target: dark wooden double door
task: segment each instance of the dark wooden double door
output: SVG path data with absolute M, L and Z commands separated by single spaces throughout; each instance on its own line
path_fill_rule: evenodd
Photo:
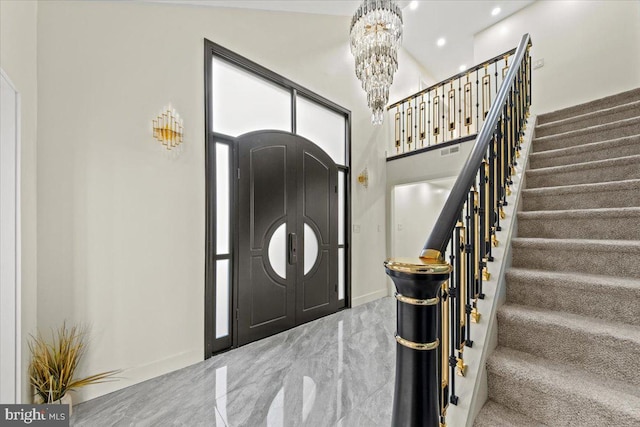
M 307 139 L 289 133 L 277 131 L 258 131 L 237 138 L 239 174 L 238 195 L 238 268 L 237 344 L 242 345 L 337 311 L 338 307 L 338 218 L 337 169 L 335 164 L 325 152 Z

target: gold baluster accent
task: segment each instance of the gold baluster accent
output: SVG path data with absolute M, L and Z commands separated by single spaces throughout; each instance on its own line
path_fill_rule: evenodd
M 491 86 L 490 77 L 491 77 L 488 73 L 488 68 L 489 64 L 487 63 L 482 66 L 484 66 L 485 74 L 482 78 L 482 94 L 483 118 L 485 120 L 491 105 Z
M 433 134 L 435 138 L 435 143 L 438 143 L 438 137 L 440 133 L 440 116 L 439 107 L 440 109 L 438 91 L 436 87 L 435 91 L 435 95 L 433 101 Z
M 399 106 L 397 106 L 397 110 L 395 116 L 395 146 L 397 150 L 397 154 L 398 153 L 400 152 L 401 142 L 401 117 L 399 109 Z
M 488 260 L 487 258 L 483 258 L 483 262 L 485 265 L 483 268 L 482 273 L 483 277 L 483 281 L 488 281 L 491 279 L 491 275 L 489 271 L 487 266 Z
M 456 375 L 463 377 L 465 377 L 467 368 L 467 366 L 464 362 L 463 357 L 463 352 L 462 347 L 459 352 L 459 357 L 457 358 L 456 369 Z
M 459 221 L 456 226 L 459 230 L 458 254 L 460 261 L 460 281 L 458 285 L 458 290 L 459 318 L 460 326 L 459 335 L 463 338 L 459 344 L 456 368 L 456 374 L 459 376 L 464 377 L 466 373 L 467 365 L 464 363 L 463 354 L 465 342 L 464 337 L 463 328 L 466 324 L 466 257 L 464 256 L 465 252 L 465 228 L 463 222 Z
M 411 145 L 413 141 L 413 121 L 412 116 L 413 108 L 411 105 L 411 101 L 409 101 L 408 104 L 408 108 L 406 114 L 406 128 L 407 126 L 406 134 L 407 138 L 408 150 L 411 150 Z
M 490 169 L 489 164 L 487 160 L 483 160 L 485 171 L 485 200 L 485 243 L 488 243 L 490 240 L 491 232 L 490 223 L 490 219 L 492 208 L 490 205 L 490 187 L 489 183 Z
M 509 68 L 508 61 L 508 60 L 510 56 L 511 55 L 508 54 L 504 55 L 505 66 L 502 70 L 502 76 L 503 80 L 505 78 Z
M 501 184 L 505 185 L 505 190 L 509 195 L 511 192 L 507 183 L 506 185 L 507 180 L 505 173 L 505 161 L 504 163 L 505 155 L 505 146 L 507 143 L 504 132 L 502 133 L 503 137 L 500 146 L 500 153 L 501 155 L 500 160 L 501 176 L 505 181 L 502 183 L 498 183 L 498 187 Z M 500 202 L 500 215 L 503 220 L 504 218 L 504 212 L 502 209 L 502 202 Z M 503 120 L 503 127 L 505 120 Z
M 481 317 L 481 313 L 478 311 L 477 306 L 478 298 L 474 298 L 474 306 L 471 311 L 471 318 L 472 322 L 478 324 L 480 321 Z
M 449 402 L 446 395 L 446 389 L 449 383 L 449 367 L 448 362 L 449 354 L 449 297 L 445 300 L 443 297 L 441 304 L 441 331 L 442 335 L 441 346 L 441 369 L 442 373 L 441 396 L 440 403 L 441 401 L 441 415 L 443 419 L 446 415 Z M 448 294 L 449 289 L 449 285 L 448 281 L 445 281 L 442 286 L 442 294 Z
M 464 123 L 466 127 L 468 136 L 470 133 L 470 127 L 473 122 L 472 115 L 473 117 L 472 92 L 471 90 L 472 86 L 469 80 L 469 72 L 466 75 L 466 82 L 464 86 Z
M 494 163 L 496 175 L 499 167 L 500 168 L 502 180 L 505 178 L 504 161 L 504 145 L 506 141 L 504 139 L 500 147 L 500 152 L 501 156 L 499 159 L 497 155 L 499 151 L 498 142 L 498 138 L 494 138 L 493 142 L 494 152 L 497 156 L 494 159 Z M 500 183 L 499 179 L 494 176 L 494 183 L 493 187 L 494 195 L 494 199 L 498 213 L 501 219 L 504 219 L 505 215 L 502 204 L 503 202 L 501 198 L 500 186 L 505 183 Z M 496 247 L 498 242 L 494 232 L 492 238 L 492 242 Z
M 421 146 L 424 147 L 424 141 L 426 138 L 426 104 L 424 101 L 424 95 L 422 95 L 421 102 L 419 106 L 419 138 L 421 142 Z
M 456 115 L 455 108 L 456 104 L 455 99 L 455 91 L 453 87 L 453 80 L 451 80 L 450 85 L 450 89 L 448 93 L 448 99 L 449 103 L 448 110 L 448 129 L 450 132 L 450 138 L 453 139 L 454 137 L 454 133 L 456 126 L 455 121 Z
M 480 276 L 480 264 L 479 260 L 480 236 L 479 228 L 480 224 L 479 211 L 479 194 L 474 184 L 472 191 L 473 197 L 473 206 L 474 218 L 473 216 L 474 226 L 473 246 L 474 254 L 474 274 L 475 284 L 477 284 Z M 478 324 L 480 319 L 480 314 L 477 309 L 478 294 L 475 288 L 474 297 L 475 302 L 471 314 L 471 321 Z

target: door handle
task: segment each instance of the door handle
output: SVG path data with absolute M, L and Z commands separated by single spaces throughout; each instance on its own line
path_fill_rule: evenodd
M 289 264 L 293 264 L 297 263 L 297 240 L 296 233 L 289 233 L 288 238 L 288 260 Z

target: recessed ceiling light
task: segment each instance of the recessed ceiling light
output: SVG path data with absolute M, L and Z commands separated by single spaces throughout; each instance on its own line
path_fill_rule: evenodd
M 416 0 L 414 0 L 410 2 L 409 7 L 412 10 L 416 10 L 419 4 L 420 3 Z
M 462 65 L 459 67 L 459 71 L 463 72 L 464 71 L 468 68 L 467 67 L 466 65 Z
M 498 15 L 501 11 L 501 8 L 500 7 L 496 7 L 491 11 L 491 15 L 494 16 Z
M 437 46 L 441 47 L 445 45 L 446 41 L 445 38 L 439 38 L 437 41 Z

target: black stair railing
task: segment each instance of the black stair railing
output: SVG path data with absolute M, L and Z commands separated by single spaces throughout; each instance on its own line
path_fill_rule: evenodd
M 449 403 L 457 404 L 458 398 L 455 389 L 455 376 L 465 376 L 464 349 L 472 346 L 471 324 L 481 321 L 476 303 L 484 297 L 483 282 L 491 279 L 486 264 L 493 260 L 492 248 L 499 244 L 495 233 L 500 230 L 500 220 L 505 218 L 503 208 L 507 203 L 531 103 L 531 78 L 530 37 L 525 33 L 516 49 L 510 66 L 504 69 L 502 82 L 480 129 L 471 152 L 456 182 L 418 259 L 390 259 L 385 262 L 385 270 L 396 286 L 397 312 L 396 352 L 396 374 L 392 426 L 397 427 L 420 426 L 433 427 L 446 426 L 446 414 Z

